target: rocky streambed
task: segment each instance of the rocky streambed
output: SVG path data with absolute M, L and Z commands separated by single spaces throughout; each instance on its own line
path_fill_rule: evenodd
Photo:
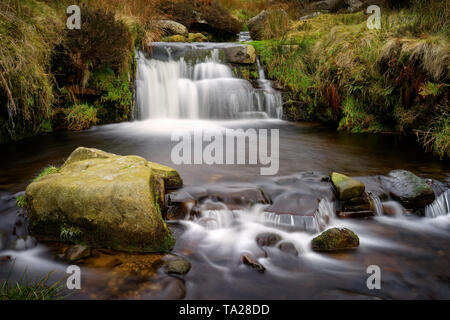
M 348 298 L 356 299 L 448 298 L 448 247 L 450 222 L 448 218 L 448 181 L 444 172 L 428 162 L 428 170 L 434 169 L 434 174 L 424 174 L 417 165 L 404 158 L 404 171 L 395 165 L 386 170 L 378 166 L 388 159 L 395 159 L 388 151 L 384 157 L 372 151 L 369 159 L 357 151 L 362 145 L 366 153 L 371 143 L 360 144 L 347 138 L 333 141 L 327 148 L 326 131 L 277 123 L 282 126 L 281 135 L 280 175 L 273 177 L 259 177 L 251 166 L 225 168 L 218 166 L 180 167 L 176 170 L 156 163 L 170 164 L 165 153 L 147 153 L 143 150 L 167 150 L 167 140 L 155 121 L 107 126 L 71 136 L 50 137 L 52 146 L 38 156 L 32 146 L 15 151 L 23 154 L 12 163 L 4 162 L 2 187 L 11 191 L 2 193 L 0 271 L 1 277 L 13 269 L 12 276 L 18 279 L 26 267 L 31 278 L 54 271 L 53 280 L 66 276 L 66 267 L 75 264 L 82 268 L 82 289 L 73 292 L 72 298 L 208 299 L 213 298 L 298 299 Z M 371 290 L 366 287 L 367 269 L 371 264 L 381 267 L 381 290 Z M 18 178 L 19 183 L 7 184 L 9 177 L 31 177 L 50 164 L 55 166 L 33 181 Z M 318 159 L 319 153 L 323 159 L 335 159 L 326 167 L 326 162 L 305 163 L 301 159 Z M 81 140 L 104 150 L 77 148 Z M 298 130 L 304 130 L 293 142 L 299 147 L 297 154 L 289 142 Z M 361 168 L 353 153 L 373 166 Z M 129 126 L 135 130 L 145 123 L 147 127 L 135 137 Z M 28 167 L 24 163 L 33 163 L 29 173 L 25 173 Z M 337 143 L 341 151 L 332 150 Z M 346 169 L 346 163 L 355 164 Z M 421 172 L 420 177 L 411 171 Z

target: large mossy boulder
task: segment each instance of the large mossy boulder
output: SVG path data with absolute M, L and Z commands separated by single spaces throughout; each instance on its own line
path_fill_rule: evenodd
M 164 197 L 165 185 L 173 186 L 177 185 L 181 186 L 182 182 L 176 170 L 157 164 L 152 163 L 139 156 L 121 156 L 104 152 L 98 149 L 77 148 L 58 171 L 41 177 L 30 184 L 25 191 L 29 207 L 29 233 L 40 240 L 63 241 L 119 250 L 139 252 L 158 252 L 171 250 L 175 241 L 161 216 L 160 199 Z
M 346 228 L 338 229 L 340 228 L 332 228 L 323 232 L 312 240 L 311 244 L 313 251 L 333 251 L 347 249 L 355 248 L 359 246 L 359 239 L 357 235 L 352 231 Z
M 388 173 L 388 177 L 383 179 L 383 185 L 389 192 L 392 198 L 398 201 L 406 208 L 416 210 L 422 209 L 426 206 L 432 203 L 435 199 L 435 195 L 431 186 L 424 180 L 409 171 L 403 170 L 394 170 Z
M 338 194 L 339 199 L 343 201 L 349 200 L 353 198 L 361 196 L 365 190 L 365 186 L 362 182 L 339 173 L 333 172 L 331 175 L 331 179 L 334 186 Z

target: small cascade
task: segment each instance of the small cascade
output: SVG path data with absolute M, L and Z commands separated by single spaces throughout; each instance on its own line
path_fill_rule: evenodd
M 440 216 L 444 216 L 450 214 L 450 189 L 449 189 L 436 198 L 434 202 L 427 206 L 426 205 L 425 212 L 425 216 L 430 218 L 434 218 Z
M 264 68 L 261 66 L 259 58 L 256 58 L 258 72 L 259 80 L 262 81 L 266 80 Z
M 368 193 L 370 200 L 372 206 L 376 216 L 383 216 L 384 212 L 383 207 L 383 205 L 379 197 L 372 194 L 373 193 Z
M 301 216 L 286 214 L 279 214 L 271 212 L 264 212 L 263 217 L 263 223 L 274 227 L 284 229 L 290 231 L 294 231 L 298 230 L 303 231 L 316 232 L 318 229 L 316 221 L 314 216 Z
M 382 203 L 382 208 L 384 216 L 385 215 L 389 215 L 399 217 L 403 216 L 405 214 L 405 210 L 400 203 L 399 203 L 395 201 L 387 201 Z
M 208 44 L 201 45 L 160 43 L 154 45 L 153 59 L 148 59 L 145 54 L 141 52 L 137 53 L 137 60 L 138 64 L 136 82 L 136 111 L 135 118 L 142 120 L 152 118 L 205 119 L 242 119 L 281 118 L 282 104 L 281 94 L 272 88 L 263 75 L 261 81 L 265 83 L 259 88 L 254 88 L 249 81 L 235 77 L 230 67 L 223 62 L 222 47 Z
M 328 225 L 332 224 L 333 221 L 336 216 L 336 214 L 335 203 L 326 198 L 323 198 L 319 203 L 319 205 L 315 216 L 316 220 L 317 231 L 321 231 L 322 230 Z
M 235 224 L 236 213 L 230 210 L 206 210 L 201 212 L 201 217 L 198 222 L 206 227 L 204 228 L 211 230 L 231 227 Z
M 252 40 L 249 32 L 247 31 L 243 31 L 238 34 L 238 41 L 241 42 L 250 42 Z
M 304 216 L 288 214 L 279 214 L 271 212 L 264 212 L 263 221 L 265 223 L 289 230 L 298 230 L 312 232 L 318 232 L 323 230 L 326 226 L 331 224 L 335 217 L 335 204 L 329 200 L 324 198 L 319 203 L 318 209 L 313 216 Z

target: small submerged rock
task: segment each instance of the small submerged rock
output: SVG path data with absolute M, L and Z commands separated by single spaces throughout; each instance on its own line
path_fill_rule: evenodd
M 279 250 L 285 253 L 287 253 L 296 256 L 298 255 L 298 251 L 293 243 L 289 242 L 283 242 L 278 245 Z
M 272 233 L 261 233 L 263 234 L 259 234 L 256 238 L 256 242 L 257 242 L 259 246 L 263 247 L 264 246 L 275 246 L 280 240 L 281 242 L 281 238 L 278 234 Z
M 70 261 L 76 261 L 91 256 L 91 250 L 89 247 L 82 245 L 78 244 L 71 247 L 67 249 L 64 256 L 65 260 Z
M 250 255 L 245 253 L 241 257 L 242 262 L 247 265 L 257 270 L 257 271 L 262 273 L 263 272 L 266 270 L 264 266 L 261 264 L 254 258 Z
M 191 266 L 190 262 L 186 259 L 182 257 L 177 257 L 177 258 L 169 260 L 165 262 L 164 263 L 163 267 L 166 273 L 171 274 L 178 274 L 180 275 L 188 273 L 191 267 Z
M 357 235 L 352 231 L 346 228 L 332 228 L 323 232 L 312 240 L 311 244 L 314 251 L 334 251 L 338 250 L 355 248 L 359 246 L 359 239 Z

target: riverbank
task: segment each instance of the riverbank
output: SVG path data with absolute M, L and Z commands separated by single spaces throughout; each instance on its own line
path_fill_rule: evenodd
M 341 131 L 356 133 L 394 133 L 400 136 L 414 136 L 424 149 L 442 159 L 450 157 L 450 117 L 448 101 L 449 97 L 449 55 L 448 10 L 443 9 L 447 4 L 434 0 L 430 5 L 414 4 L 402 9 L 381 8 L 381 29 L 370 30 L 367 26 L 368 15 L 363 12 L 349 13 L 342 10 L 336 13 L 318 10 L 306 16 L 289 21 L 286 25 L 284 32 L 277 31 L 260 35 L 256 26 L 250 25 L 250 34 L 255 33 L 261 40 L 251 42 L 268 72 L 268 76 L 284 88 L 284 110 L 286 119 L 295 121 L 304 120 L 316 120 L 327 123 Z M 258 18 L 253 20 L 266 20 L 266 30 L 271 28 L 271 18 Z M 280 19 L 280 9 L 272 9 L 273 14 Z

